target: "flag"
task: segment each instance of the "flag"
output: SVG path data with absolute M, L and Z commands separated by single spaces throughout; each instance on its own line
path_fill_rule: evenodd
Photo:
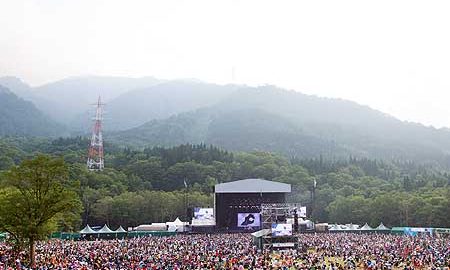
M 184 184 L 185 188 L 189 187 L 187 185 L 186 179 L 184 179 Z
M 316 179 L 314 179 L 314 188 L 316 188 L 317 184 Z

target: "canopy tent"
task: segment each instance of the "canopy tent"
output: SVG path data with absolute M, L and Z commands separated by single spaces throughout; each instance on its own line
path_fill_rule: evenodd
M 176 225 L 185 225 L 185 222 L 182 222 L 178 217 L 172 222 Z
M 371 231 L 374 229 L 372 228 L 366 223 L 358 230 L 363 231 Z
M 86 225 L 86 227 L 82 229 L 79 233 L 82 234 L 94 234 L 98 233 L 98 232 L 94 230 L 88 225 Z
M 375 230 L 380 231 L 389 231 L 391 230 L 387 227 L 381 222 L 379 226 L 375 228 Z
M 114 233 L 126 233 L 127 231 L 121 226 L 116 230 L 115 229 Z
M 168 226 L 168 231 L 177 232 L 182 232 L 186 231 L 186 227 L 188 224 L 188 222 L 185 222 L 181 221 L 178 217 L 172 222 L 166 222 L 167 228 Z
M 105 224 L 101 229 L 96 232 L 97 233 L 115 233 Z

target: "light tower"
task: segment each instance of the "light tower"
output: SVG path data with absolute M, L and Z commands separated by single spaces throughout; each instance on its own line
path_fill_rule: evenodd
M 104 168 L 104 157 L 103 144 L 102 131 L 103 109 L 103 103 L 101 103 L 101 99 L 99 95 L 98 101 L 96 105 L 96 114 L 94 120 L 93 118 L 94 124 L 92 130 L 91 140 L 88 152 L 87 167 L 90 171 L 102 171 Z

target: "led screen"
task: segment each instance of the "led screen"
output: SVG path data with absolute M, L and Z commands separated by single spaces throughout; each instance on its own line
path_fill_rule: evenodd
M 204 220 L 209 220 L 214 219 L 214 212 L 213 208 L 194 208 L 194 217 L 195 219 Z
M 259 227 L 261 224 L 260 217 L 260 213 L 238 213 L 237 226 L 240 227 Z
M 288 236 L 292 235 L 292 224 L 272 224 L 272 236 L 276 237 L 283 236 Z

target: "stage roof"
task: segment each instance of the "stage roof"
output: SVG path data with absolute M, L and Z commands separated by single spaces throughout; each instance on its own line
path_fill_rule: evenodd
M 215 193 L 287 193 L 291 192 L 291 185 L 283 183 L 265 180 L 263 179 L 245 179 L 231 182 L 223 183 L 215 185 Z

